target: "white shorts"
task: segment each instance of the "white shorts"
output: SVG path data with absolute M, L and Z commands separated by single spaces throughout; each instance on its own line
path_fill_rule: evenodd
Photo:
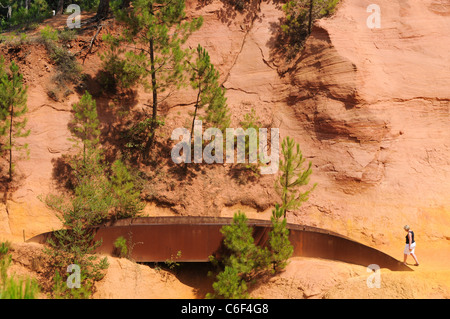
M 415 242 L 411 244 L 411 246 L 408 244 L 406 244 L 404 250 L 404 254 L 407 254 L 408 255 L 412 253 L 414 254 L 415 249 L 416 245 L 416 242 Z M 412 250 L 410 252 L 410 246 Z

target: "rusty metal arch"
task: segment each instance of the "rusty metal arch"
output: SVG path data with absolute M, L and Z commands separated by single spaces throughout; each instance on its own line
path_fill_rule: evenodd
M 115 221 L 96 227 L 95 240 L 102 240 L 102 245 L 95 251 L 102 254 L 111 255 L 114 251 L 114 242 L 118 237 L 123 236 L 133 246 L 131 258 L 138 262 L 163 262 L 177 255 L 177 251 L 181 251 L 181 257 L 176 260 L 182 262 L 200 262 L 209 261 L 208 257 L 221 250 L 223 237 L 220 231 L 221 227 L 232 223 L 232 218 L 220 217 L 203 217 L 181 216 L 179 217 L 142 217 Z M 409 271 L 413 270 L 396 259 L 374 248 L 364 245 L 344 236 L 321 228 L 292 224 L 288 224 L 290 240 L 294 248 L 293 256 L 298 256 L 329 259 L 365 266 L 372 264 L 395 271 Z M 271 222 L 266 220 L 249 219 L 248 224 L 253 227 L 255 243 L 262 246 L 266 244 L 271 227 Z M 53 232 L 49 232 L 30 238 L 28 242 L 44 243 Z

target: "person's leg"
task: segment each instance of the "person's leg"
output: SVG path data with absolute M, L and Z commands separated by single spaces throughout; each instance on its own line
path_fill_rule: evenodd
M 406 266 L 407 264 L 406 262 L 408 254 L 410 253 L 408 244 L 406 244 L 404 248 L 404 260 L 403 262 Z
M 419 264 L 418 260 L 415 254 L 413 253 L 411 253 L 411 255 L 414 259 L 416 263 L 416 266 L 420 265 Z

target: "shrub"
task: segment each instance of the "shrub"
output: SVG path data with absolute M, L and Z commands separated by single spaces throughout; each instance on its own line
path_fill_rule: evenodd
M 281 25 L 281 29 L 287 38 L 288 42 L 287 50 L 292 52 L 287 52 L 292 55 L 302 47 L 304 42 L 310 33 L 312 24 L 315 20 L 329 15 L 333 13 L 337 4 L 338 4 L 339 0 L 289 0 L 282 7 L 286 15 L 285 23 Z
M 122 161 L 118 160 L 109 167 L 100 148 L 99 138 L 100 132 L 95 100 L 86 92 L 78 103 L 74 105 L 74 119 L 71 124 L 71 133 L 82 142 L 83 146 L 78 154 L 72 157 L 70 165 L 75 178 L 73 194 L 69 197 L 56 195 L 47 195 L 45 202 L 49 207 L 59 213 L 64 229 L 54 232 L 54 238 L 50 238 L 48 242 L 50 247 L 45 250 L 52 260 L 54 285 L 52 296 L 60 298 L 88 298 L 94 288 L 94 283 L 102 278 L 102 270 L 107 267 L 107 258 L 98 261 L 98 256 L 93 255 L 96 248 L 101 245 L 101 241 L 94 241 L 95 231 L 93 227 L 109 219 L 116 219 L 135 216 L 141 212 L 143 205 L 140 201 L 140 188 L 137 182 L 137 175 L 130 170 Z M 80 265 L 83 290 L 66 289 L 62 283 L 60 276 L 70 264 Z M 133 246 L 131 242 L 127 247 L 126 239 L 120 238 L 115 243 L 120 255 L 128 256 Z
M 121 160 L 116 160 L 112 165 L 111 185 L 114 196 L 114 218 L 119 219 L 136 217 L 143 210 L 144 206 L 140 199 L 140 188 L 136 182 L 137 178 L 127 167 Z
M 180 265 L 176 260 L 178 260 L 182 255 L 181 251 L 178 251 L 176 256 L 171 255 L 171 258 L 166 260 L 165 263 L 170 270 L 172 270 Z
M 77 181 L 73 195 L 69 197 L 54 195 L 47 195 L 45 202 L 48 207 L 58 212 L 65 229 L 54 232 L 54 237 L 48 239 L 49 246 L 44 251 L 52 261 L 50 274 L 55 282 L 51 295 L 55 298 L 88 298 L 93 291 L 95 282 L 103 278 L 102 270 L 107 269 L 107 258 L 99 259 L 94 253 L 96 248 L 101 245 L 101 241 L 94 241 L 95 231 L 91 226 L 97 225 L 108 218 L 113 201 L 109 179 L 103 174 L 104 168 L 100 162 L 101 158 L 98 153 L 88 151 L 86 158 L 79 156 L 74 159 L 72 164 L 79 169 L 74 172 Z M 80 266 L 82 289 L 70 289 L 66 288 L 59 277 L 66 272 L 67 267 L 72 264 Z
M 214 294 L 208 294 L 207 298 L 243 298 L 248 296 L 247 289 L 247 283 L 257 276 L 260 271 L 264 271 L 270 263 L 269 251 L 256 245 L 252 236 L 253 230 L 247 223 L 247 218 L 243 212 L 239 211 L 234 215 L 232 224 L 222 227 L 221 232 L 224 236 L 224 244 L 229 253 L 220 261 L 224 266 L 224 270 L 217 275 L 217 281 L 213 284 Z M 212 258 L 213 263 L 219 263 L 219 261 Z
M 77 30 L 75 29 L 69 29 L 65 28 L 64 30 L 59 31 L 58 36 L 58 40 L 59 40 L 64 43 L 67 43 L 75 39 L 77 35 Z
M 89 226 L 94 225 L 98 225 L 109 219 L 111 210 L 114 206 L 114 195 L 111 191 L 110 183 L 106 176 L 102 175 L 96 176 L 86 176 L 82 177 L 75 190 L 75 195 L 72 202 L 73 208 L 76 212 L 76 218 L 83 218 Z
M 254 282 L 256 278 L 269 273 L 275 274 L 286 267 L 289 259 L 292 255 L 293 251 L 293 247 L 290 243 L 289 238 L 289 232 L 285 218 L 281 219 L 283 215 L 283 211 L 277 204 L 271 218 L 272 224 L 272 229 L 269 234 L 269 239 L 267 247 L 262 247 L 258 246 L 254 243 L 253 230 L 248 224 L 245 214 L 239 211 L 234 215 L 232 224 L 222 227 L 221 231 L 224 236 L 223 244 L 227 248 L 223 258 L 219 260 L 212 256 L 210 258 L 212 263 L 218 265 L 223 264 L 223 270 L 216 276 L 216 280 L 213 284 L 214 293 L 207 294 L 207 298 L 248 298 L 248 284 Z
M 271 261 L 273 269 L 273 273 L 283 269 L 287 266 L 288 260 L 293 254 L 293 247 L 289 240 L 289 231 L 287 228 L 287 222 L 286 218 L 280 219 L 283 215 L 283 211 L 277 203 L 275 209 L 272 213 L 271 219 L 272 225 L 272 229 L 269 235 L 269 249 L 271 253 Z
M 117 238 L 114 243 L 114 247 L 116 248 L 116 255 L 121 258 L 129 256 L 128 255 L 128 250 L 127 243 L 126 239 L 122 236 L 121 236 Z
M 80 285 L 80 288 L 69 288 L 66 281 L 57 269 L 55 275 L 53 279 L 54 285 L 53 283 L 51 297 L 54 299 L 87 299 L 91 296 L 93 288 L 93 281 L 85 281 L 86 277 L 86 274 L 82 272 L 80 278 L 82 282 L 82 285 Z
M 15 277 L 8 277 L 3 283 L 3 287 L 1 292 L 0 290 L 0 299 L 35 299 L 39 291 L 39 287 L 36 281 L 29 278 L 24 279 L 20 278 L 16 279 Z
M 248 224 L 246 215 L 243 212 L 239 211 L 234 215 L 233 224 L 225 226 L 221 229 L 221 232 L 224 236 L 224 244 L 231 253 L 230 257 L 225 260 L 225 264 L 237 269 L 240 274 L 245 278 L 250 278 L 256 274 L 259 270 L 264 269 L 267 265 L 267 250 L 260 248 L 254 243 L 253 230 Z
M 39 291 L 39 287 L 37 283 L 34 279 L 26 278 L 17 278 L 13 275 L 8 277 L 7 271 L 11 264 L 12 260 L 12 256 L 8 254 L 10 246 L 10 242 L 2 242 L 0 245 L 0 299 L 35 299 Z
M 123 58 L 120 57 L 124 51 L 117 49 L 111 49 L 111 50 L 100 56 L 102 61 L 102 68 L 104 72 L 103 76 L 100 79 L 103 85 L 105 85 L 108 90 L 114 91 L 118 88 L 124 89 L 128 89 L 138 83 L 143 75 L 146 68 L 146 56 L 142 54 L 140 55 L 133 55 L 127 52 L 123 56 Z M 103 39 L 108 42 L 110 38 L 107 34 Z
M 98 256 L 93 254 L 94 250 L 101 244 L 101 241 L 93 242 L 94 234 L 93 230 L 89 228 L 80 220 L 75 220 L 76 212 L 69 211 L 64 214 L 63 218 L 66 229 L 64 229 L 54 232 L 54 238 L 48 238 L 48 243 L 49 247 L 44 248 L 44 252 L 50 257 L 51 263 L 49 266 L 49 275 L 52 276 L 55 283 L 50 293 L 53 298 L 67 298 L 72 299 L 85 298 L 89 298 L 93 291 L 95 281 L 100 281 L 103 277 L 103 270 L 108 268 L 107 258 L 105 257 L 99 261 Z M 65 281 L 60 274 L 66 273 L 67 267 L 72 264 L 77 264 L 80 268 L 80 279 L 82 289 L 70 289 L 65 285 Z
M 246 283 L 242 279 L 240 275 L 237 270 L 230 266 L 226 266 L 223 272 L 219 273 L 217 276 L 217 281 L 213 283 L 214 294 L 207 294 L 206 298 L 214 298 L 221 297 L 225 299 L 243 299 L 248 298 L 249 295 L 247 291 L 247 287 Z
M 8 253 L 10 248 L 11 244 L 9 241 L 5 241 L 0 244 L 0 259 Z
M 54 92 L 66 87 L 68 83 L 76 83 L 82 79 L 81 73 L 82 69 L 76 60 L 75 55 L 68 50 L 63 46 L 59 45 L 58 41 L 63 33 L 62 39 L 70 38 L 68 31 L 60 33 L 50 26 L 46 26 L 41 31 L 41 41 L 45 47 L 51 60 L 55 63 L 57 72 L 52 81 L 56 84 L 57 90 L 50 90 Z M 55 98 L 58 99 L 57 95 Z
M 30 42 L 30 38 L 28 37 L 26 33 L 20 33 L 12 32 L 8 35 L 1 35 L 0 38 L 0 42 L 3 42 L 13 47 L 17 47 L 21 46 Z
M 46 25 L 40 32 L 42 38 L 44 42 L 57 41 L 58 39 L 58 31 L 52 27 L 48 25 Z
M 254 151 L 250 149 L 250 141 L 252 140 L 256 141 L 256 151 L 258 150 L 259 144 L 259 128 L 260 130 L 259 122 L 259 118 L 256 114 L 256 111 L 252 108 L 250 112 L 245 114 L 243 120 L 239 123 L 244 131 L 249 129 L 249 135 L 245 137 L 245 157 L 250 159 L 249 154 Z M 252 172 L 254 176 L 259 176 L 259 171 L 260 163 L 257 157 L 257 163 L 251 163 L 241 164 L 243 165 Z M 237 137 L 234 138 L 237 140 Z
M 38 23 L 51 16 L 51 11 L 49 8 L 46 0 L 35 0 L 30 3 L 28 10 L 21 6 L 21 3 L 23 6 L 23 1 L 13 1 L 11 4 L 11 17 L 7 20 L 3 19 L 0 27 L 0 31 L 5 30 L 11 28 L 18 29 L 22 28 L 29 29 L 33 27 Z
M 280 169 L 282 173 L 276 184 L 276 189 L 280 190 L 282 201 L 282 205 L 276 204 L 271 216 L 272 229 L 269 234 L 269 239 L 267 247 L 255 246 L 252 229 L 248 225 L 246 215 L 239 211 L 234 215 L 232 224 L 222 227 L 221 232 L 224 237 L 223 242 L 226 249 L 224 256 L 219 260 L 211 255 L 210 260 L 215 265 L 223 264 L 224 268 L 216 277 L 216 281 L 213 285 L 214 293 L 206 295 L 210 298 L 248 298 L 247 283 L 268 271 L 271 264 L 270 272 L 273 274 L 287 267 L 288 259 L 293 255 L 293 247 L 289 240 L 289 231 L 287 227 L 286 211 L 300 206 L 302 202 L 306 201 L 310 192 L 315 188 L 316 184 L 309 190 L 301 192 L 299 188 L 308 184 L 312 165 L 311 161 L 306 169 L 302 167 L 305 161 L 298 145 L 288 136 L 282 143 L 282 150 L 283 160 L 280 160 Z M 249 123 L 253 122 L 250 116 L 246 118 Z
M 130 158 L 136 158 L 140 156 L 145 147 L 145 144 L 150 133 L 151 135 L 152 120 L 151 118 L 147 118 L 141 121 L 138 121 L 122 132 L 121 135 L 127 142 L 125 146 L 127 149 L 127 155 Z M 157 117 L 156 122 L 156 127 L 161 127 L 165 125 L 164 118 Z

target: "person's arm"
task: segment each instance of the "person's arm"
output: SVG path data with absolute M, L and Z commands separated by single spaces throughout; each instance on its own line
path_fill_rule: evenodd
M 411 232 L 408 233 L 409 243 L 409 250 L 411 251 L 412 250 L 411 247 L 412 241 L 412 237 Z

